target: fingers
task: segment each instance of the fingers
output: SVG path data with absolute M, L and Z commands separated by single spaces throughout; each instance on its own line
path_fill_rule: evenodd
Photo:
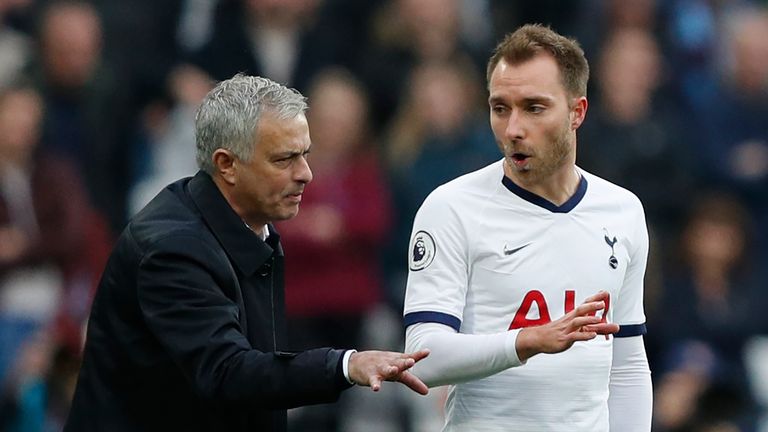
M 601 310 L 605 309 L 605 301 L 591 301 L 583 303 L 576 308 L 573 313 L 577 316 L 592 315 Z
M 613 323 L 600 323 L 596 324 L 585 325 L 583 329 L 589 332 L 595 332 L 596 334 L 605 335 L 614 334 L 618 332 L 621 327 L 617 324 Z
M 414 353 L 406 354 L 408 356 L 416 362 L 417 362 L 425 358 L 429 355 L 430 351 L 427 349 L 423 349 Z
M 425 349 L 412 353 L 398 354 L 399 358 L 395 358 L 390 364 L 395 367 L 386 374 L 385 378 L 389 378 L 413 367 L 415 363 L 425 358 L 429 355 L 429 350 Z
M 401 373 L 397 380 L 402 383 L 415 392 L 419 394 L 424 395 L 428 394 L 428 387 L 421 380 L 411 373 L 406 371 L 406 372 Z
M 572 319 L 568 325 L 568 331 L 582 331 L 585 326 L 595 325 L 600 323 L 602 319 L 601 317 L 588 315 L 586 316 L 578 316 Z
M 605 301 L 609 299 L 610 295 L 608 292 L 604 291 L 599 291 L 599 292 L 585 299 L 584 303 L 596 302 L 601 301 Z
M 397 381 L 402 383 L 419 394 L 427 394 L 428 390 L 427 386 L 415 376 L 406 371 L 430 354 L 428 350 L 421 350 L 413 353 L 401 353 L 377 351 L 371 351 L 354 353 L 350 359 L 350 377 L 358 384 L 371 386 L 372 391 L 376 392 L 380 390 L 383 381 Z
M 381 379 L 376 375 L 372 375 L 369 379 L 369 384 L 372 391 L 377 392 L 380 390 L 381 386 Z

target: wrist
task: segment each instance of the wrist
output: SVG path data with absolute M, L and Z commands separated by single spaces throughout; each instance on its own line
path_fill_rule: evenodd
M 527 360 L 540 352 L 536 346 L 537 339 L 535 327 L 527 327 L 520 330 L 515 341 L 515 346 L 518 358 L 521 363 L 525 363 Z
M 351 357 L 357 353 L 357 350 L 351 349 L 353 350 L 347 350 L 344 354 L 342 361 L 342 366 L 343 374 L 348 383 L 354 385 L 356 384 L 351 377 L 350 368 L 350 363 Z

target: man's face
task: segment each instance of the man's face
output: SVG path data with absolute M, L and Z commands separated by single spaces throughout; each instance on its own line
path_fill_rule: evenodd
M 504 170 L 508 176 L 522 184 L 539 184 L 571 168 L 575 163 L 575 130 L 580 125 L 586 111 L 586 98 L 570 98 L 563 85 L 557 64 L 550 55 L 541 53 L 529 60 L 513 66 L 502 59 L 492 73 L 489 85 L 490 122 L 494 135 L 509 168 Z
M 239 214 L 252 228 L 259 228 L 268 222 L 290 219 L 298 213 L 299 206 L 304 188 L 312 179 L 312 173 L 308 164 L 307 158 L 311 144 L 306 117 L 302 114 L 292 119 L 284 120 L 278 119 L 268 113 L 260 119 L 256 135 L 256 141 L 251 160 L 247 162 L 239 160 L 235 160 L 235 186 L 232 193 Z

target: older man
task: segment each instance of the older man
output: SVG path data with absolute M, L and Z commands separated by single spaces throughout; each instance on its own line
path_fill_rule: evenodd
M 238 75 L 217 85 L 205 98 L 196 116 L 198 174 L 169 185 L 131 221 L 118 241 L 101 281 L 91 312 L 83 363 L 66 431 L 285 431 L 287 407 L 335 401 L 343 390 L 355 383 L 379 390 L 382 380 L 398 381 L 425 395 L 427 387 L 406 370 L 428 354 L 423 350 L 413 354 L 321 348 L 298 353 L 283 352 L 284 332 L 283 252 L 271 222 L 296 216 L 304 189 L 313 178 L 307 160 L 311 145 L 305 112 L 305 98 L 297 92 L 263 78 Z

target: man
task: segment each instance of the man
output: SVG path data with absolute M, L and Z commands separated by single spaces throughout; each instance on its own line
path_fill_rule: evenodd
M 645 333 L 642 299 L 648 240 L 642 207 L 635 195 L 576 167 L 576 131 L 586 117 L 588 65 L 578 44 L 540 25 L 525 25 L 499 43 L 488 65 L 489 98 L 491 126 L 504 159 L 439 187 L 425 201 L 415 218 L 410 251 L 410 271 L 405 302 L 406 349 L 430 348 L 431 358 L 413 370 L 429 387 L 452 383 L 447 401 L 445 431 L 650 431 L 651 391 L 649 371 L 641 335 Z
M 297 214 L 304 188 L 313 178 L 306 159 L 311 145 L 305 112 L 305 98 L 297 92 L 263 78 L 238 75 L 219 84 L 205 97 L 196 116 L 197 161 L 201 170 L 195 176 L 170 184 L 133 219 L 120 237 L 108 263 L 92 307 L 82 366 L 66 431 L 285 431 L 287 407 L 335 401 L 341 391 L 356 383 L 379 390 L 382 380 L 399 381 L 423 395 L 428 388 L 406 370 L 429 353 L 423 350 L 412 354 L 343 351 L 327 348 L 295 353 L 281 351 L 284 341 L 283 252 L 271 221 L 289 219 Z

